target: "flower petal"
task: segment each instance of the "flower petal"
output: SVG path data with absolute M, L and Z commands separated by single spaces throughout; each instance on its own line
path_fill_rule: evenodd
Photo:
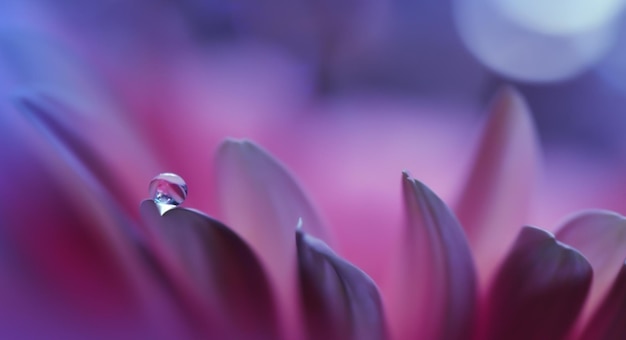
M 231 219 L 239 221 L 236 228 L 251 228 L 250 232 L 258 232 L 266 234 L 265 228 L 281 228 L 286 229 L 287 233 L 292 234 L 298 220 L 302 219 L 305 223 L 304 227 L 308 233 L 329 242 L 330 235 L 324 224 L 302 190 L 286 169 L 267 152 L 257 145 L 249 141 L 226 140 L 221 146 L 217 156 L 219 194 L 224 199 L 223 207 L 227 216 Z M 278 235 L 269 235 L 271 239 Z M 255 221 L 255 217 L 263 218 Z M 262 226 L 258 227 L 260 221 Z
M 592 280 L 592 269 L 588 262 L 579 252 L 556 241 L 553 235 L 543 230 L 532 227 L 523 227 L 511 250 L 496 275 L 488 296 L 486 318 L 482 322 L 485 339 L 544 339 L 548 340 L 563 339 L 568 333 L 585 301 Z
M 558 240 L 575 248 L 582 253 L 590 263 L 593 269 L 593 280 L 590 292 L 582 316 L 584 324 L 598 306 L 614 282 L 626 256 L 626 218 L 616 213 L 598 210 L 582 212 L 568 221 L 557 231 L 556 236 Z
M 136 203 L 141 199 L 137 195 L 137 183 L 141 183 L 141 193 L 145 192 L 145 180 L 150 177 L 136 175 L 149 169 L 156 174 L 155 167 L 151 162 L 150 153 L 142 152 L 142 162 L 123 162 L 123 168 L 131 166 L 134 171 L 114 171 L 116 163 L 121 158 L 128 157 L 137 151 L 139 141 L 134 138 L 117 126 L 115 140 L 97 141 L 89 140 L 85 134 L 79 131 L 88 130 L 94 135 L 98 136 L 99 132 L 93 132 L 90 125 L 94 122 L 81 121 L 79 115 L 74 114 L 71 109 L 53 98 L 40 94 L 31 93 L 27 95 L 23 94 L 16 98 L 15 102 L 19 110 L 48 138 L 61 156 L 86 178 L 90 178 L 94 185 L 100 186 L 114 198 L 118 205 L 128 216 L 136 216 Z M 95 148 L 100 144 L 108 146 L 105 150 Z M 124 148 L 111 147 L 115 145 L 124 145 Z M 123 152 L 119 150 L 134 150 L 131 152 Z M 126 179 L 129 173 L 135 176 Z M 101 119 L 97 124 L 103 124 Z
M 230 332 L 229 334 L 238 338 L 274 339 L 278 337 L 278 332 L 275 306 L 270 286 L 259 260 L 246 243 L 230 229 L 221 223 L 197 211 L 180 208 L 171 209 L 161 216 L 153 201 L 147 200 L 142 203 L 142 214 L 161 234 L 183 271 L 183 275 L 190 277 L 201 292 L 206 304 L 210 305 L 212 310 L 219 313 L 219 319 Z
M 476 263 L 480 264 L 481 281 L 485 281 L 509 248 L 521 226 L 525 224 L 530 202 L 536 169 L 536 137 L 527 106 L 520 94 L 512 88 L 505 88 L 496 97 L 491 105 L 489 118 L 479 146 L 474 165 L 468 178 L 455 210 L 468 234 L 469 240 L 476 258 Z
M 225 221 L 250 244 L 260 257 L 266 267 L 281 302 L 282 317 L 292 319 L 285 324 L 295 325 L 298 317 L 293 301 L 296 297 L 296 251 L 293 239 L 293 233 L 299 220 L 303 221 L 305 230 L 318 238 L 328 241 L 328 234 L 322 222 L 300 188 L 286 170 L 264 150 L 251 142 L 228 140 L 221 145 L 217 155 L 216 165 L 218 197 L 222 205 Z
M 0 291 L 0 301 L 12 301 L 0 305 L 0 315 L 11 314 L 11 328 L 20 334 L 31 334 L 33 324 L 41 325 L 40 335 L 53 330 L 60 336 L 93 338 L 96 331 L 100 337 L 119 338 L 122 334 L 131 337 L 181 333 L 188 334 L 186 322 L 175 313 L 173 301 L 153 280 L 136 248 L 136 240 L 129 231 L 135 230 L 133 223 L 118 204 L 103 193 L 98 182 L 89 174 L 82 171 L 81 160 L 52 135 L 46 140 L 32 133 L 32 126 L 25 126 L 21 116 L 0 114 L 0 158 L 11 160 L 10 166 L 0 167 L 0 185 L 6 194 L 0 196 L 0 235 L 6 245 L 0 258 L 0 274 L 3 278 Z M 66 163 L 67 157 L 59 157 L 57 148 L 51 148 L 49 144 L 54 144 L 76 160 Z M 22 300 L 11 297 L 5 300 L 4 295 L 8 293 L 28 297 Z
M 301 293 L 306 322 L 308 339 L 386 339 L 386 329 L 381 300 L 376 286 L 372 279 L 359 269 L 336 255 L 326 244 L 298 229 L 296 235 Z
M 410 177 L 408 173 L 404 173 L 402 182 L 408 223 L 403 233 L 395 263 L 395 272 L 389 287 L 391 293 L 389 314 L 394 337 L 400 339 L 466 339 L 472 331 L 474 310 L 476 301 L 476 278 L 471 254 L 462 228 L 454 215 L 441 199 L 422 183 Z
M 604 300 L 595 313 L 580 338 L 582 340 L 604 340 L 623 339 L 626 334 L 626 265 L 624 262 L 615 280 L 611 289 L 606 296 Z

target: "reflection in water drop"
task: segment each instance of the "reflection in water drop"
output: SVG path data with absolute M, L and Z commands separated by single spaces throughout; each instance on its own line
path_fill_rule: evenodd
M 149 185 L 149 194 L 156 204 L 162 216 L 167 211 L 182 203 L 186 199 L 188 190 L 185 182 L 180 176 L 173 173 L 161 173 L 152 179 Z

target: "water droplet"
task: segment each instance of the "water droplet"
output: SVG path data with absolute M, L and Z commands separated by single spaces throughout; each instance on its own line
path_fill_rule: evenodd
M 161 173 L 152 179 L 149 185 L 149 194 L 156 204 L 160 211 L 161 215 L 167 211 L 182 203 L 187 198 L 188 189 L 186 184 L 182 177 L 173 173 Z

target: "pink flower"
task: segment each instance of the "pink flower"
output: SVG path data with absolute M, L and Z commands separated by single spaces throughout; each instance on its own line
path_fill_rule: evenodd
M 75 53 L 17 39 L 15 51 L 31 56 L 46 50 L 40 83 L 27 76 L 2 79 L 1 89 L 13 93 L 15 106 L 3 105 L 0 154 L 4 160 L 0 184 L 5 190 L 0 199 L 0 331 L 9 338 L 168 338 L 503 339 L 613 339 L 625 336 L 626 220 L 616 213 L 598 210 L 583 211 L 557 225 L 555 219 L 584 207 L 624 209 L 616 174 L 596 178 L 578 162 L 549 157 L 546 177 L 538 175 L 536 136 L 525 103 L 515 91 L 507 88 L 494 99 L 474 157 L 471 151 L 473 122 L 415 113 L 442 110 L 398 98 L 345 97 L 323 102 L 310 98 L 308 80 L 291 58 L 254 44 L 239 44 L 210 55 L 180 53 L 114 72 L 116 65 L 59 33 Z M 161 216 L 154 202 L 146 199 L 146 186 L 153 175 L 172 170 L 187 178 L 191 195 L 185 204 L 216 216 L 187 208 L 175 208 Z M 223 138 L 230 136 L 257 140 L 287 163 L 314 197 L 312 202 L 285 166 L 252 141 Z M 208 154 L 219 145 L 214 161 Z
M 3 152 L 12 158 L 14 166 L 3 169 L 3 187 L 12 189 L 2 209 L 4 241 L 2 298 L 9 302 L 1 310 L 7 314 L 2 326 L 7 335 L 27 337 L 53 333 L 65 337 L 128 337 L 367 338 L 498 339 L 556 339 L 571 336 L 582 339 L 613 338 L 623 334 L 623 263 L 626 252 L 626 219 L 606 211 L 586 211 L 568 220 L 553 234 L 539 228 L 506 224 L 527 218 L 522 208 L 528 208 L 535 152 L 532 128 L 523 100 L 512 90 L 504 90 L 495 101 L 457 210 L 464 227 L 437 194 L 405 172 L 401 180 L 406 218 L 404 226 L 376 225 L 383 232 L 397 233 L 398 239 L 377 256 L 389 258 L 389 277 L 379 272 L 375 281 L 334 251 L 367 259 L 373 255 L 350 249 L 349 240 L 336 240 L 341 225 L 329 228 L 289 173 L 263 149 L 248 141 L 226 140 L 217 151 L 215 193 L 225 225 L 197 211 L 178 207 L 160 216 L 153 201 L 142 202 L 140 220 L 117 176 L 133 172 L 117 167 L 86 143 L 63 105 L 41 95 L 21 97 L 17 103 L 23 113 L 47 135 L 51 145 L 38 144 L 39 137 L 16 135 L 16 126 L 2 125 L 6 143 Z M 355 237 L 373 235 L 371 223 L 356 216 L 361 225 L 349 229 Z M 119 135 L 130 143 L 109 150 L 124 153 L 133 148 L 136 135 Z

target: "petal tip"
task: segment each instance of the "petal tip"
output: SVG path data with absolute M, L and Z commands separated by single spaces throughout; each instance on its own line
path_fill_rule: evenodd
M 244 147 L 248 146 L 257 147 L 255 143 L 248 139 L 244 138 L 227 137 L 222 141 L 220 146 L 223 147 Z

